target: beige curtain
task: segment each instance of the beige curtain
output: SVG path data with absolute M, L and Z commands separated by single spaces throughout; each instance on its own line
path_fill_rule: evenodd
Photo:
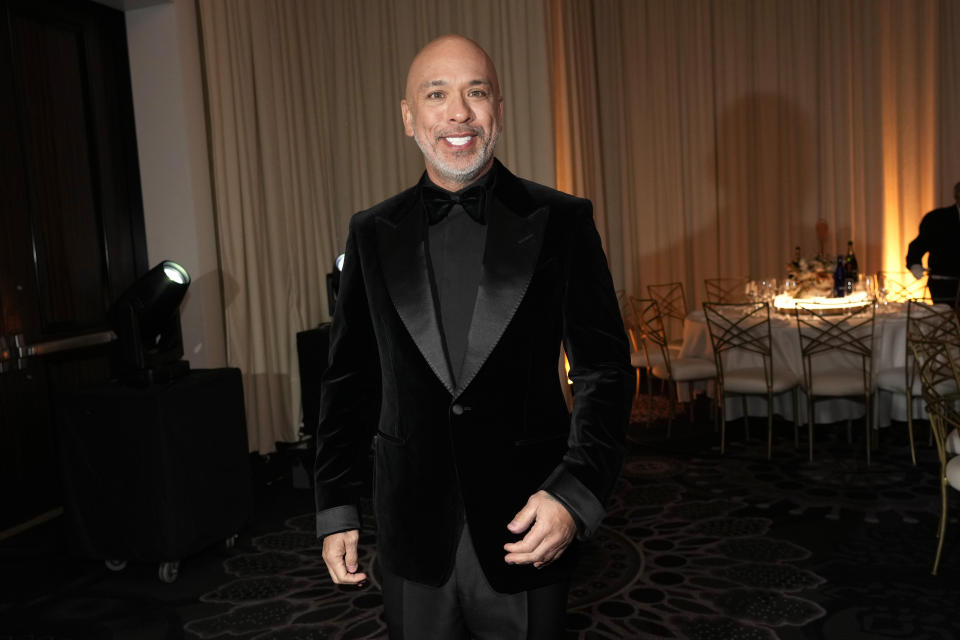
M 938 154 L 935 184 L 936 188 L 935 196 L 938 202 L 949 203 L 953 195 L 953 186 L 960 181 L 960 119 L 957 115 L 960 102 L 960 33 L 960 0 L 941 0 L 938 6 L 937 77 L 938 92 L 937 101 L 936 137 Z
M 581 38 L 576 35 L 594 22 L 592 5 L 578 0 L 548 0 L 548 10 L 551 62 L 549 72 L 552 78 L 554 90 L 554 144 L 556 148 L 556 187 L 571 194 L 592 197 L 597 226 L 605 245 L 608 233 L 605 214 L 604 163 L 600 157 L 601 150 L 615 145 L 601 139 L 600 114 L 597 103 L 602 97 L 599 92 L 593 38 Z
M 569 142 L 558 136 L 557 165 L 574 164 L 579 176 L 603 176 L 602 181 L 576 178 L 566 184 L 603 203 L 608 253 L 615 279 L 631 292 L 643 294 L 647 284 L 682 280 L 690 303 L 699 304 L 706 276 L 781 276 L 796 244 L 806 256 L 817 253 L 816 222 L 823 217 L 831 232 L 824 251 L 835 256 L 853 239 L 862 270 L 902 269 L 903 257 L 923 212 L 951 199 L 952 183 L 960 177 L 957 104 L 960 99 L 960 66 L 957 49 L 958 3 L 954 0 L 691 0 L 551 1 L 552 10 L 579 16 L 573 29 L 562 19 L 552 18 L 551 34 L 569 54 L 556 93 L 556 123 L 572 120 Z M 596 110 L 580 108 L 594 102 Z
M 344 245 L 349 216 L 415 183 L 424 167 L 414 144 L 403 136 L 399 110 L 407 67 L 417 49 L 434 37 L 454 30 L 482 43 L 498 65 L 506 101 L 506 129 L 498 155 L 514 172 L 551 185 L 554 177 L 550 83 L 547 69 L 546 21 L 541 3 L 498 0 L 481 3 L 435 0 L 198 0 L 208 101 L 212 162 L 221 266 L 224 285 L 228 363 L 243 370 L 250 449 L 264 453 L 272 451 L 277 441 L 296 441 L 301 417 L 296 334 L 327 319 L 325 277 Z

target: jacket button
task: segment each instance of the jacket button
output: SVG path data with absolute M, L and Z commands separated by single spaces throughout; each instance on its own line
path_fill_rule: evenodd
M 464 407 L 459 404 L 454 404 L 451 408 L 452 413 L 457 416 L 463 415 L 464 411 Z

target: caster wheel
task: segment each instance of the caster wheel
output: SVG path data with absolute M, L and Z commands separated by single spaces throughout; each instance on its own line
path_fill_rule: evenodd
M 117 572 L 121 571 L 126 568 L 127 564 L 126 560 L 109 559 L 104 561 L 106 568 L 112 571 Z
M 225 546 L 227 549 L 231 549 L 235 547 L 237 543 L 239 536 L 237 533 L 225 539 Z
M 172 583 L 176 581 L 179 573 L 179 561 L 174 561 L 172 562 L 164 562 L 159 565 L 158 574 L 159 580 L 165 583 Z

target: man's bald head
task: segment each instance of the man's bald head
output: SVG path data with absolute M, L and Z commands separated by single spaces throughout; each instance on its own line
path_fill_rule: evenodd
M 431 41 L 415 57 L 409 69 L 404 100 L 400 104 L 406 134 L 414 138 L 424 155 L 428 176 L 439 186 L 454 191 L 466 186 L 488 171 L 493 163 L 493 153 L 502 125 L 502 98 L 496 70 L 489 56 L 476 42 L 459 35 L 446 35 Z
M 423 81 L 424 73 L 432 69 L 440 62 L 455 60 L 475 60 L 481 62 L 481 66 L 485 68 L 485 75 L 491 86 L 497 98 L 501 98 L 499 81 L 495 66 L 485 50 L 475 41 L 457 34 L 448 34 L 434 39 L 422 48 L 414 58 L 408 71 L 405 93 L 405 98 L 409 101 L 411 97 L 411 91 L 416 89 L 418 84 Z

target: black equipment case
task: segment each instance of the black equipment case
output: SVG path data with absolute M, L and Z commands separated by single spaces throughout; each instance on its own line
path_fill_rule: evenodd
M 177 578 L 179 560 L 220 541 L 230 546 L 252 513 L 252 489 L 241 375 L 237 368 L 195 370 L 177 379 L 143 386 L 132 386 L 114 382 L 64 396 L 57 414 L 66 518 L 74 549 L 82 555 L 105 560 L 110 568 L 120 570 L 128 560 L 160 562 L 160 579 L 170 583 Z

